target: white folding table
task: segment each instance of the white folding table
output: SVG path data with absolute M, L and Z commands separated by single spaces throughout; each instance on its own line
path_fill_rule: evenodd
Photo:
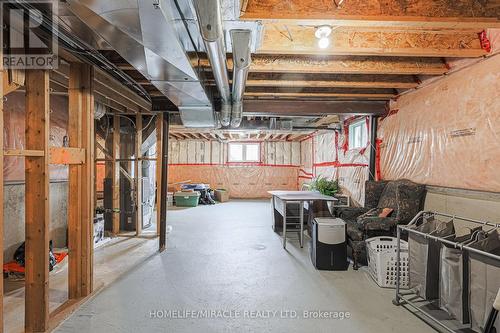
M 318 192 L 312 191 L 279 191 L 268 191 L 268 193 L 272 195 L 271 202 L 272 206 L 273 226 L 273 230 L 275 225 L 275 210 L 279 212 L 283 217 L 283 230 L 282 234 L 283 240 L 283 247 L 286 248 L 286 228 L 287 224 L 286 222 L 287 216 L 286 207 L 289 202 L 299 203 L 300 207 L 299 213 L 300 227 L 299 241 L 302 248 L 303 246 L 303 220 L 304 202 L 308 202 L 310 204 L 315 201 L 338 201 L 335 197 L 324 195 Z M 311 215 L 311 208 L 309 212 Z

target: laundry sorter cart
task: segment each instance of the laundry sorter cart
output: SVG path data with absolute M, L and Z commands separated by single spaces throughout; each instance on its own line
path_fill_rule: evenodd
M 396 272 L 400 272 L 401 265 L 402 239 L 403 233 L 408 236 L 411 257 L 411 236 L 417 236 L 431 244 L 428 249 L 439 245 L 441 261 L 438 265 L 439 277 L 439 295 L 427 300 L 429 293 L 421 293 L 421 287 L 406 290 L 402 290 L 401 284 L 402 278 L 398 273 L 396 277 L 396 294 L 393 304 L 409 306 L 417 311 L 413 312 L 424 317 L 432 324 L 448 332 L 457 332 L 465 328 L 478 332 L 484 332 L 484 327 L 488 321 L 489 317 L 500 283 L 500 237 L 499 232 L 500 224 L 441 213 L 428 211 L 420 211 L 408 225 L 398 225 L 397 232 Z M 449 224 L 456 221 L 466 222 L 468 226 L 476 226 L 469 241 L 452 241 L 453 237 L 448 233 L 440 233 L 447 229 Z M 450 301 L 449 297 L 443 297 L 447 290 L 442 285 L 454 283 L 452 287 L 457 289 L 455 294 L 460 295 L 463 291 L 464 303 L 457 303 L 456 298 Z M 421 228 L 422 224 L 433 219 L 439 219 L 443 221 L 440 232 L 425 230 Z M 464 257 L 456 257 L 464 261 L 464 265 L 450 265 L 449 256 L 463 252 Z M 444 316 L 459 307 L 463 307 L 466 312 L 468 321 L 464 320 L 462 311 L 458 316 Z M 418 258 L 413 268 L 420 267 L 422 260 Z M 491 325 L 499 329 L 500 325 L 500 319 Z M 464 279 L 456 278 L 463 273 Z M 436 269 L 427 267 L 428 272 Z M 418 277 L 426 274 L 413 274 Z M 421 245 L 426 243 L 421 241 L 417 247 Z M 412 275 L 410 271 L 410 288 Z M 436 278 L 427 276 L 428 280 Z M 412 270 L 411 259 L 409 265 Z M 460 283 L 464 285 L 455 286 Z

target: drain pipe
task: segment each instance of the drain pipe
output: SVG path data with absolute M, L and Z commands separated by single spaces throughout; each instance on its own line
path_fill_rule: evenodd
M 222 22 L 221 5 L 220 0 L 195 0 L 194 4 L 202 37 L 204 42 L 217 87 L 219 91 L 222 102 L 220 120 L 222 126 L 229 126 L 231 118 L 231 100 L 224 40 L 224 34 L 222 26 Z
M 243 104 L 243 97 L 251 61 L 251 30 L 243 29 L 235 29 L 230 31 L 232 42 L 233 64 L 232 100 L 231 127 L 236 128 L 240 126 L 242 120 Z

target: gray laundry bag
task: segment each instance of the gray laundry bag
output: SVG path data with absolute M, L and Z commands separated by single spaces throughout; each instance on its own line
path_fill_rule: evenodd
M 470 289 L 469 295 L 471 327 L 474 331 L 482 332 L 486 323 L 494 301 L 500 287 L 500 262 L 492 258 L 486 257 L 482 255 L 471 252 L 469 253 Z M 496 230 L 488 234 L 487 238 L 478 242 L 471 244 L 470 247 L 500 256 L 500 236 Z M 500 315 L 496 320 L 494 326 L 497 332 L 500 332 Z
M 448 313 L 450 317 L 458 320 L 463 324 L 467 324 L 470 322 L 469 299 L 469 259 L 468 252 L 464 250 L 459 249 L 447 244 L 441 243 L 440 262 L 439 293 L 439 304 L 440 308 Z M 475 233 L 482 229 L 480 227 L 471 231 L 470 234 L 455 238 L 449 240 L 461 244 L 465 244 L 471 242 Z
M 411 289 L 419 296 L 428 300 L 434 300 L 439 298 L 439 274 L 440 252 L 440 243 L 436 241 L 414 233 L 409 233 L 409 283 Z M 454 230 L 453 221 L 444 221 L 438 220 L 432 217 L 425 217 L 423 223 L 414 229 L 438 237 L 449 237 L 454 235 Z

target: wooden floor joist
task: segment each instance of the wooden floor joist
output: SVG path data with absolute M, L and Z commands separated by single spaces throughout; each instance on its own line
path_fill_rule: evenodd
M 406 89 L 415 88 L 419 84 L 416 82 L 406 82 L 396 81 L 392 82 L 388 81 L 344 81 L 322 80 L 285 80 L 287 79 L 277 80 L 256 79 L 252 80 L 247 80 L 246 87 L 273 87 L 296 88 L 395 88 Z
M 335 27 L 327 39 L 329 43 L 324 49 L 318 46 L 318 40 L 315 36 L 316 26 L 273 24 L 265 24 L 262 41 L 257 52 L 267 54 L 274 54 L 347 55 L 354 56 L 358 55 L 379 56 L 434 57 L 480 57 L 489 53 L 482 48 L 477 31 L 458 31 L 398 30 L 383 28 L 372 29 L 368 28 L 357 28 Z
M 391 94 L 383 93 L 331 93 L 309 92 L 247 92 L 243 95 L 246 97 L 282 97 L 305 98 L 348 98 L 354 100 L 388 100 L 395 97 L 396 95 L 395 93 Z
M 49 269 L 48 265 L 49 259 L 49 168 L 49 115 L 50 111 L 49 102 L 49 73 L 44 70 L 28 70 L 26 77 L 26 150 L 40 150 L 44 152 L 44 156 L 25 156 L 25 163 L 25 202 L 25 222 L 26 226 L 25 261 L 25 331 L 30 332 L 43 332 L 48 328 L 49 314 Z
M 249 0 L 241 19 L 260 20 L 282 20 L 306 23 L 315 20 L 318 24 L 327 23 L 342 26 L 402 26 L 418 28 L 457 28 L 462 29 L 469 28 L 480 29 L 499 26 L 500 9 L 494 0 L 477 1 L 467 0 L 450 0 L 438 1 L 416 0 L 408 4 L 403 4 L 397 0 L 348 0 L 337 6 L 335 1 L 327 0 L 291 0 L 287 1 L 275 0 Z
M 316 56 L 308 57 L 297 55 L 252 55 L 252 63 L 250 69 L 250 73 L 292 73 L 315 74 L 375 74 L 398 75 L 441 75 L 445 73 L 449 70 L 441 58 L 388 57 L 378 57 L 360 56 L 356 57 L 338 56 L 333 57 L 329 56 Z M 228 59 L 228 66 L 231 68 L 232 61 Z

